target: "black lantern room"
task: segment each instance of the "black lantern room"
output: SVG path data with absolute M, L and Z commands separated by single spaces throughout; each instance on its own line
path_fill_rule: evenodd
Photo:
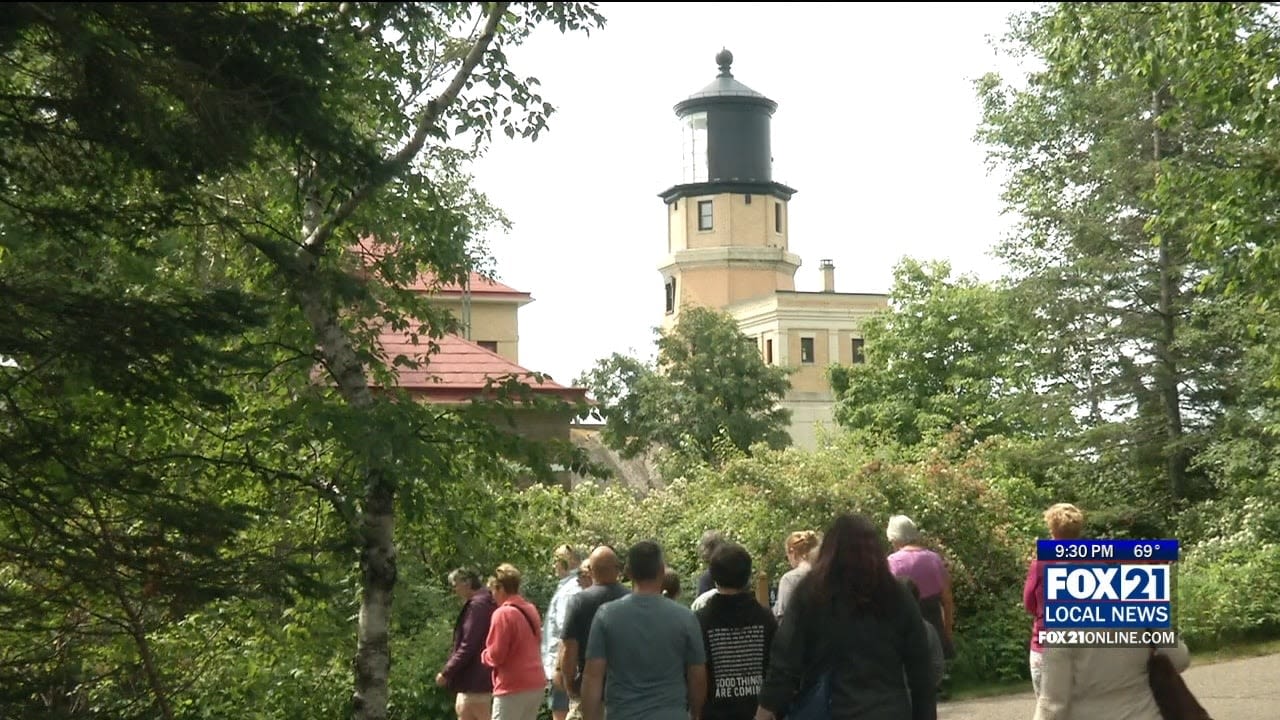
M 679 103 L 674 108 L 682 127 L 683 177 L 681 183 L 660 194 L 668 204 L 684 196 L 729 193 L 768 194 L 787 201 L 796 191 L 772 180 L 771 119 L 777 108 L 777 103 L 735 79 L 731 72 L 733 54 L 723 49 L 715 58 L 721 72 L 710 84 Z

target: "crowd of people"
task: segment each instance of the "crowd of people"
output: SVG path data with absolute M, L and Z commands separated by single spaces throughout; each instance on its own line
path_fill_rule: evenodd
M 703 566 L 690 607 L 682 605 L 680 574 L 667 565 L 661 546 L 649 540 L 633 544 L 623 558 L 608 544 L 594 548 L 584 562 L 570 545 L 555 548 L 553 563 L 559 582 L 544 615 L 520 595 L 521 573 L 509 564 L 499 565 L 485 587 L 476 573 L 457 569 L 448 578 L 463 605 L 455 627 L 453 651 L 435 682 L 453 692 L 458 720 L 536 720 L 545 701 L 554 720 L 823 720 L 935 720 L 954 652 L 955 605 L 948 566 L 908 516 L 893 516 L 883 532 L 863 515 L 843 514 L 822 534 L 809 530 L 793 532 L 783 540 L 790 568 L 779 580 L 775 599 L 762 605 L 753 591 L 753 558 L 745 548 L 710 530 L 697 547 Z M 1033 619 L 1029 663 L 1037 702 L 1034 720 L 1080 720 L 1103 717 L 1130 720 L 1162 720 L 1147 681 L 1147 664 L 1153 652 L 1163 653 L 1180 673 L 1190 661 L 1185 645 L 1170 649 L 1042 648 L 1037 640 L 1043 603 L 1042 561 L 1031 559 L 1023 599 Z M 1055 504 L 1044 515 L 1051 538 L 1080 538 L 1084 515 L 1071 504 Z
M 954 620 L 946 565 L 920 543 L 919 532 L 907 517 L 894 517 L 887 534 L 895 549 L 889 554 L 881 530 L 863 515 L 841 515 L 823 535 L 809 530 L 791 533 L 784 542 L 791 569 L 779 580 L 777 596 L 771 607 L 758 601 L 752 587 L 756 575 L 751 553 L 719 532 L 707 532 L 698 548 L 703 567 L 691 606 L 682 605 L 680 574 L 668 566 L 662 548 L 652 540 L 634 543 L 623 557 L 608 544 L 594 548 L 583 563 L 569 545 L 554 549 L 554 567 L 559 581 L 544 615 L 520 595 L 520 571 L 508 564 L 499 566 L 485 586 L 476 573 L 458 569 L 448 577 L 463 605 L 455 627 L 453 651 L 435 682 L 454 692 L 458 720 L 535 720 L 545 701 L 555 720 L 758 720 L 815 717 L 933 720 Z

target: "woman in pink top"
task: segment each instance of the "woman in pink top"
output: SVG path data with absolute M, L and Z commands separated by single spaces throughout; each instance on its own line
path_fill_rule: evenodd
M 490 628 L 481 658 L 482 662 L 493 669 L 493 720 L 536 720 L 544 695 L 547 681 L 541 657 L 541 621 L 537 608 L 519 595 L 521 573 L 511 564 L 501 564 L 488 584 L 498 607 L 493 613 Z
M 914 522 L 907 516 L 900 515 L 891 517 L 886 534 L 896 550 L 888 558 L 891 571 L 898 578 L 911 579 L 919 589 L 921 613 L 924 619 L 933 625 L 942 642 L 945 659 L 950 660 L 955 656 L 952 637 L 954 628 L 955 612 L 950 576 L 943 559 L 935 552 L 923 546 L 921 534 Z
M 1025 609 L 1034 618 L 1030 644 L 1029 663 L 1033 689 L 1036 695 L 1040 696 L 1042 673 L 1043 649 L 1038 640 L 1038 633 L 1044 629 L 1043 620 L 1043 570 L 1045 562 L 1038 559 L 1037 553 L 1033 552 L 1024 586 L 1023 596 Z M 1075 506 L 1067 503 L 1058 503 L 1046 510 L 1043 516 L 1052 539 L 1057 540 L 1079 539 L 1082 533 L 1084 521 L 1083 513 Z

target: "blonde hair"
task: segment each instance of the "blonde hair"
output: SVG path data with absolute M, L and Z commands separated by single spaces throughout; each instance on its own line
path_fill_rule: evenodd
M 820 542 L 820 538 L 818 534 L 811 530 L 791 532 L 786 541 L 786 549 L 788 554 L 796 556 L 802 559 L 808 558 L 812 551 L 818 547 Z
M 1082 533 L 1084 522 L 1084 515 L 1075 505 L 1068 503 L 1058 503 L 1051 506 L 1044 512 L 1043 517 L 1050 532 L 1055 538 L 1066 539 L 1078 539 Z
M 494 576 L 490 578 L 489 584 L 491 588 L 495 589 L 500 588 L 506 593 L 510 595 L 515 595 L 519 593 L 521 582 L 521 573 L 517 568 L 508 563 L 503 563 L 496 568 Z
M 567 571 L 576 567 L 579 563 L 579 558 L 578 554 L 571 545 L 565 544 L 556 548 L 554 555 L 554 559 L 557 565 Z

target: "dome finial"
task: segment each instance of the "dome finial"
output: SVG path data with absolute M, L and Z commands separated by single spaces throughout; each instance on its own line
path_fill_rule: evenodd
M 733 54 L 722 46 L 722 50 L 716 55 L 716 61 L 720 69 L 720 77 L 732 77 L 730 70 L 731 65 L 733 61 Z

